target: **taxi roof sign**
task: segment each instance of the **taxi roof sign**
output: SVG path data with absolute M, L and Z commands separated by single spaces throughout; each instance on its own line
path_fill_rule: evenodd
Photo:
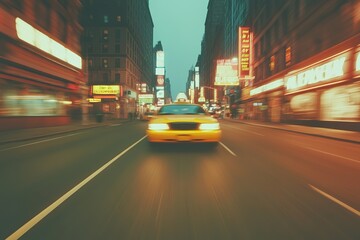
M 179 92 L 176 98 L 176 102 L 188 102 L 188 101 L 187 97 L 185 93 L 181 92 L 180 94 Z

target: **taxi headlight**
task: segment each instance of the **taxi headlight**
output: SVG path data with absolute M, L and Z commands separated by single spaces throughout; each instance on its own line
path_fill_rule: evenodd
M 148 129 L 151 130 L 168 130 L 169 128 L 170 127 L 166 124 L 162 123 L 152 123 L 148 125 Z
M 201 123 L 199 129 L 202 130 L 219 130 L 220 128 L 219 123 Z

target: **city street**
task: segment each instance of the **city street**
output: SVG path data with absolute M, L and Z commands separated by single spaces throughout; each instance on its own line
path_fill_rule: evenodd
M 0 145 L 0 239 L 215 239 L 360 239 L 360 151 L 359 144 L 235 122 L 228 120 L 220 120 L 223 133 L 222 140 L 215 148 L 201 144 L 167 144 L 150 146 L 145 135 L 147 121 L 130 121 L 24 141 L 12 142 Z

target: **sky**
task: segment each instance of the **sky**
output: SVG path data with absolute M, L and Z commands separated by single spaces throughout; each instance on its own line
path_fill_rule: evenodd
M 166 75 L 165 77 L 170 79 L 172 95 L 174 100 L 179 92 L 185 92 L 187 78 L 189 70 L 195 65 L 199 54 L 201 53 L 201 43 L 205 28 L 205 22 L 207 11 L 208 0 L 150 0 L 149 5 L 154 25 L 154 37 L 153 41 L 155 46 L 159 40 L 161 41 L 165 56 L 165 63 Z

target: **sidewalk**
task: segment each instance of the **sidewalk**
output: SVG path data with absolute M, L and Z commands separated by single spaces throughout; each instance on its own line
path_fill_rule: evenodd
M 130 121 L 126 119 L 112 119 L 108 120 L 105 120 L 99 123 L 94 120 L 89 120 L 85 122 L 79 121 L 71 124 L 59 126 L 50 127 L 28 128 L 24 129 L 10 130 L 0 131 L 0 145 L 13 142 L 17 142 L 29 140 L 36 139 L 49 136 L 54 136 L 70 132 L 74 132 L 79 131 L 86 129 L 124 123 Z
M 72 124 L 61 126 L 37 128 L 23 129 L 4 131 L 0 131 L 0 144 L 4 144 L 13 142 L 17 142 L 41 138 L 47 136 L 53 136 L 69 132 L 73 132 L 80 131 L 85 129 L 124 123 L 128 122 L 131 120 L 121 119 L 114 119 L 112 120 L 106 120 L 100 123 L 95 121 L 81 122 L 76 122 Z M 271 128 L 277 129 L 283 131 L 287 131 L 332 139 L 360 144 L 360 132 L 353 131 L 349 131 L 326 128 L 311 127 L 299 125 L 295 125 L 275 123 L 268 123 L 256 121 L 225 118 L 219 121 L 229 121 L 236 122 L 240 124 L 247 124 Z
M 278 123 L 263 122 L 251 120 L 241 120 L 237 119 L 225 118 L 224 121 L 229 121 L 236 122 L 240 124 L 246 124 L 265 127 L 271 128 L 279 130 L 292 132 L 321 137 L 354 143 L 360 144 L 360 132 L 354 131 L 341 130 L 328 128 L 313 127 L 300 125 L 297 125 Z

